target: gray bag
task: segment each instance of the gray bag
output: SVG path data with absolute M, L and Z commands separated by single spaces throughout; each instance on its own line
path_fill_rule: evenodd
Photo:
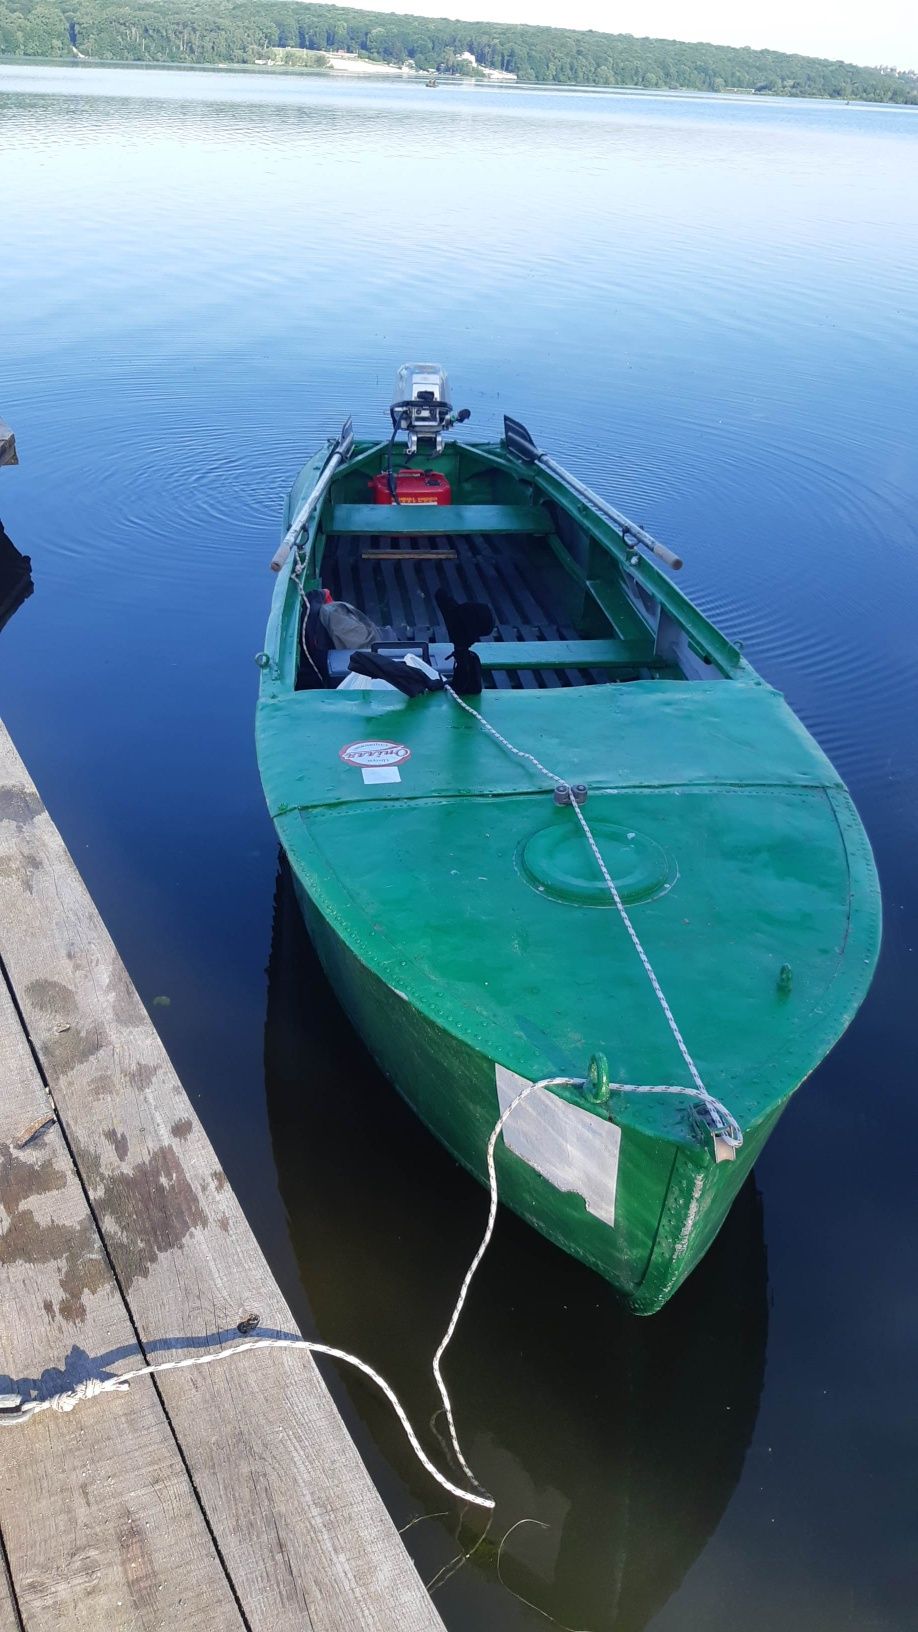
M 379 629 L 367 615 L 347 602 L 333 601 L 320 607 L 320 618 L 333 647 L 339 650 L 354 650 L 371 645 L 382 638 Z

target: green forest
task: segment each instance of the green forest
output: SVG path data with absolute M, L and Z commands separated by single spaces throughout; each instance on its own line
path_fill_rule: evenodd
M 773 51 L 679 42 L 559 28 L 460 22 L 302 3 L 271 4 L 261 0 L 139 0 L 132 5 L 107 0 L 0 0 L 0 56 L 210 65 L 240 65 L 298 60 L 296 54 L 347 50 L 396 68 L 409 61 L 420 71 L 474 75 L 483 67 L 515 74 L 521 82 L 720 91 L 734 90 L 918 105 L 918 73 L 871 68 Z M 303 57 L 303 66 L 324 67 L 322 56 Z M 479 68 L 461 57 L 470 52 Z

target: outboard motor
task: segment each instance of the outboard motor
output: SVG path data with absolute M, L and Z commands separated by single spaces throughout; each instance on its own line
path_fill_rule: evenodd
M 396 400 L 389 406 L 394 436 L 400 431 L 407 431 L 409 457 L 420 451 L 434 457 L 442 451 L 444 431 L 470 419 L 470 409 L 454 411 L 449 401 L 448 381 L 445 371 L 437 364 L 405 364 L 398 371 L 396 379 Z

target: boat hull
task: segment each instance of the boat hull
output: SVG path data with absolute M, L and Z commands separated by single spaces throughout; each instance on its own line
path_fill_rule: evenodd
M 665 1304 L 710 1246 L 780 1113 L 776 1111 L 748 1135 L 735 1161 L 715 1163 L 704 1149 L 694 1151 L 631 1127 L 621 1131 L 616 1158 L 613 1220 L 595 1215 L 583 1193 L 564 1188 L 533 1166 L 532 1153 L 512 1149 L 514 1117 L 523 1114 L 523 1105 L 507 1122 L 507 1144 L 498 1146 L 496 1161 L 500 1199 L 544 1237 L 603 1276 L 635 1314 L 653 1314 Z M 512 1090 L 525 1082 L 500 1071 L 497 1063 L 427 1016 L 362 962 L 326 919 L 293 868 L 296 898 L 317 954 L 343 1008 L 384 1074 L 434 1135 L 477 1180 L 487 1186 L 486 1148 L 493 1127 Z M 582 1181 L 570 1170 L 567 1179 L 589 1191 L 596 1172 L 589 1160 Z M 500 1094 L 501 1075 L 511 1085 Z
M 849 1025 L 869 986 L 880 943 L 880 896 L 870 847 L 843 781 L 781 697 L 633 543 L 641 534 L 556 474 L 520 460 L 509 445 L 447 445 L 434 464 L 454 502 L 384 515 L 365 496 L 387 465 L 386 445 L 357 444 L 339 472 L 333 447 L 319 452 L 293 484 L 284 525 L 304 516 L 295 551 L 281 560 L 263 654 L 255 738 L 267 805 L 290 863 L 306 925 L 342 1005 L 385 1074 L 442 1144 L 482 1183 L 493 1124 L 526 1084 L 538 1083 L 508 1119 L 496 1152 L 501 1200 L 543 1235 L 602 1275 L 635 1312 L 658 1310 L 706 1252 L 785 1104 Z M 440 689 L 407 699 L 400 690 L 356 688 L 313 657 L 301 603 L 328 595 L 358 605 L 400 642 L 450 664 L 443 608 L 475 596 L 492 613 L 496 639 L 477 645 L 486 685 L 472 708 Z M 588 788 L 590 831 L 622 898 L 612 899 L 565 801 L 552 798 L 549 781 Z M 718 1141 L 686 1090 L 691 1074 L 722 1105 L 743 1137 L 738 1149 Z M 595 1057 L 606 1056 L 614 1083 L 644 1086 L 603 1097 L 543 1079 L 581 1080 Z

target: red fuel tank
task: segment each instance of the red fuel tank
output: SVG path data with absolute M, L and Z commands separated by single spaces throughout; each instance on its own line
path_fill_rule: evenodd
M 449 505 L 452 499 L 450 484 L 446 477 L 438 472 L 409 469 L 403 469 L 396 473 L 396 489 L 399 501 L 402 505 Z M 389 488 L 387 473 L 382 472 L 371 479 L 370 484 L 376 504 L 392 504 L 393 500 Z

